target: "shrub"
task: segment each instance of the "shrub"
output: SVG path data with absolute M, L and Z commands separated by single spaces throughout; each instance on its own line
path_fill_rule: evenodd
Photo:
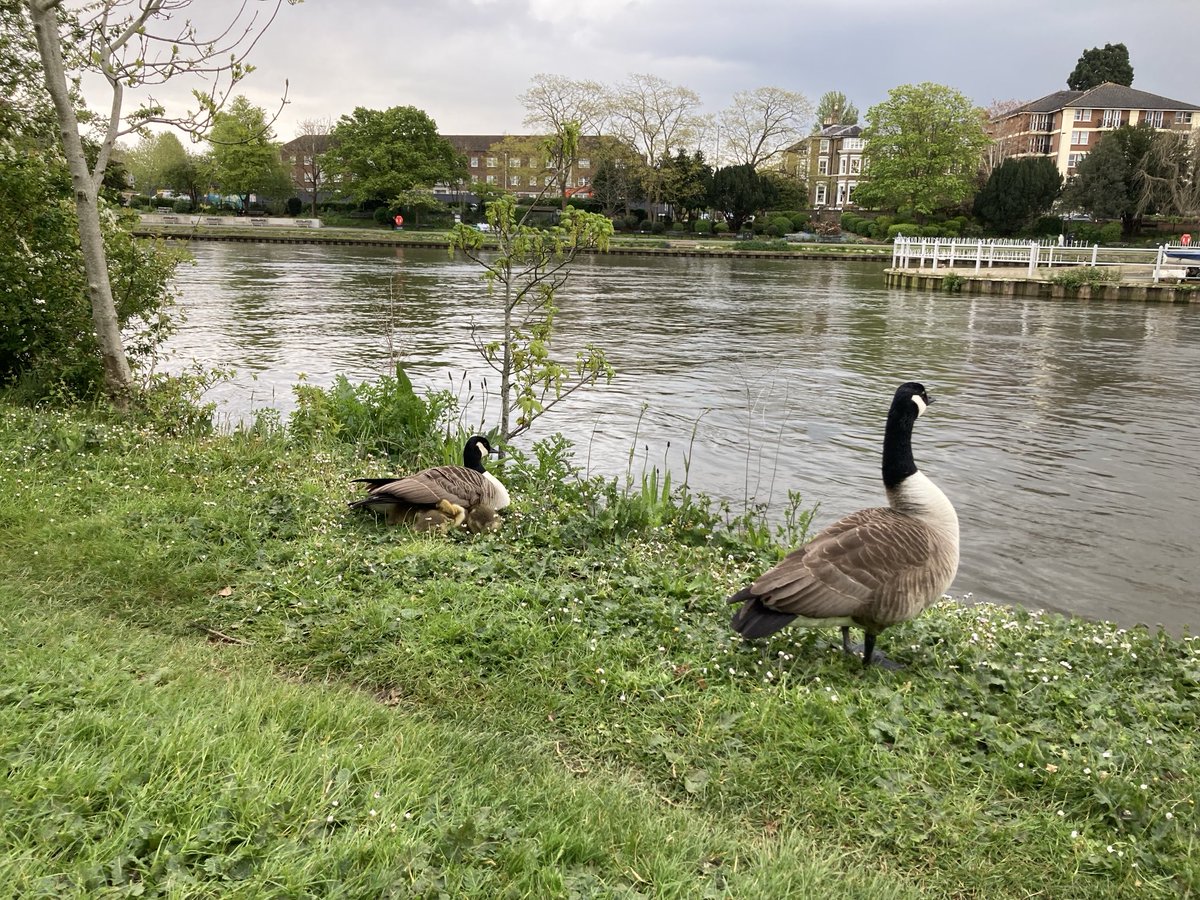
M 790 216 L 782 214 L 771 215 L 768 224 L 774 225 L 779 229 L 781 234 L 786 234 L 792 232 L 794 228 L 792 219 Z
M 1059 216 L 1046 215 L 1038 218 L 1034 223 L 1030 229 L 1030 233 L 1035 236 L 1055 236 L 1063 232 L 1063 221 Z
M 1049 278 L 1050 283 L 1063 286 L 1069 290 L 1076 291 L 1085 284 L 1093 287 L 1114 282 L 1119 280 L 1119 271 L 1087 266 L 1063 269 Z
M 921 236 L 922 227 L 911 223 L 903 223 L 889 226 L 886 233 L 886 239 L 893 242 L 897 236 L 914 237 Z
M 392 214 L 387 206 L 380 206 L 375 208 L 372 214 L 372 218 L 377 224 L 384 225 L 391 224 L 393 220 Z
M 942 233 L 941 225 L 933 224 L 918 227 L 918 234 L 923 237 L 932 238 L 940 237 Z
M 192 203 L 190 199 L 186 198 L 181 198 L 174 201 L 172 205 L 172 208 L 175 213 L 184 214 L 192 212 Z
M 286 202 L 286 211 L 289 216 L 295 217 L 299 215 L 303 208 L 302 201 L 297 197 L 291 197 Z
M 717 220 L 713 225 L 713 234 L 727 234 L 730 229 L 728 223 L 723 220 Z
M 383 376 L 378 381 L 353 384 L 340 374 L 329 389 L 303 384 L 293 387 L 298 405 L 289 420 L 289 431 L 297 440 L 309 442 L 331 439 L 359 447 L 364 453 L 376 452 L 425 464 L 441 461 L 443 441 L 440 433 L 457 410 L 456 400 L 449 391 L 432 392 L 423 398 L 417 396 L 411 382 L 401 366 L 397 366 L 395 377 Z
M 94 396 L 103 389 L 103 371 L 91 315 L 78 240 L 78 227 L 66 163 L 56 153 L 32 154 L 0 138 L 0 210 L 4 210 L 7 227 L 0 229 L 0 281 L 4 286 L 4 301 L 0 305 L 0 384 L 23 383 L 27 396 L 34 397 L 62 388 L 77 396 Z M 176 267 L 187 257 L 186 252 L 160 241 L 135 240 L 118 212 L 102 201 L 100 215 L 114 299 L 129 363 L 138 371 L 146 371 L 172 328 L 168 316 L 173 298 L 170 285 Z M 123 212 L 125 219 L 133 219 L 133 213 Z
M 696 234 L 704 235 L 711 234 L 713 230 L 713 222 L 708 219 L 699 219 L 694 224 L 694 230 Z
M 686 227 L 685 223 L 681 221 L 676 221 L 671 224 L 671 228 L 672 232 L 677 233 L 682 233 L 685 231 Z
M 651 233 L 658 235 L 664 234 L 666 230 L 666 226 L 664 222 L 656 221 L 651 224 Z
M 1118 242 L 1122 234 L 1120 224 L 1115 222 L 1104 224 L 1085 222 L 1075 223 L 1072 229 L 1074 238 L 1085 243 L 1109 244 Z

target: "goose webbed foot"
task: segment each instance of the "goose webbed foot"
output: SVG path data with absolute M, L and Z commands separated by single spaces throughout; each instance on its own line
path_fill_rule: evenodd
M 893 661 L 881 652 L 875 651 L 875 635 L 869 632 L 865 632 L 864 645 L 855 645 L 850 643 L 849 632 L 849 627 L 842 626 L 842 646 L 845 653 L 854 657 L 861 657 L 863 668 L 867 668 L 873 663 L 886 670 L 892 671 L 901 670 L 905 668 L 902 664 Z

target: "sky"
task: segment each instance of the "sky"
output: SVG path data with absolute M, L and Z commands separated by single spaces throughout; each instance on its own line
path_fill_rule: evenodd
M 291 140 L 303 120 L 340 117 L 358 107 L 416 106 L 433 118 L 442 134 L 528 134 L 519 97 L 539 72 L 615 85 L 632 74 L 653 74 L 699 93 L 705 114 L 730 106 L 734 93 L 772 86 L 802 93 L 815 103 L 825 91 L 840 90 L 864 113 L 898 85 L 930 81 L 953 87 L 982 107 L 999 100 L 1031 100 L 1066 88 L 1066 79 L 1084 49 L 1122 42 L 1129 48 L 1135 88 L 1192 103 L 1200 103 L 1196 61 L 1200 32 L 1200 0 L 1084 0 L 1074 3 L 1028 0 L 986 3 L 963 0 L 856 0 L 852 3 L 806 0 L 351 0 L 306 0 L 297 6 L 285 5 L 249 54 L 256 70 L 237 87 L 255 104 L 275 110 L 287 84 L 287 99 L 274 128 L 279 141 Z M 203 34 L 233 18 L 241 0 L 197 0 L 188 10 Z M 180 103 L 195 84 L 181 78 L 173 91 L 159 89 L 157 97 Z

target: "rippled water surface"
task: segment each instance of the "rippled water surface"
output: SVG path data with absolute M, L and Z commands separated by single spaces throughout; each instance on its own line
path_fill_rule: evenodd
M 563 356 L 591 341 L 605 348 L 619 374 L 609 387 L 574 397 L 540 425 L 542 435 L 558 429 L 577 443 L 578 462 L 596 473 L 620 476 L 664 463 L 696 489 L 740 505 L 749 498 L 782 510 L 790 488 L 818 507 L 819 527 L 858 507 L 883 504 L 878 457 L 886 408 L 897 383 L 922 380 L 937 402 L 917 426 L 913 447 L 918 464 L 954 501 L 961 519 L 963 559 L 952 593 L 1132 622 L 1165 623 L 1175 630 L 1200 625 L 1200 307 L 958 296 L 886 289 L 879 264 L 610 256 L 580 265 L 562 295 L 556 342 Z M 171 344 L 176 367 L 189 359 L 236 367 L 239 379 L 214 392 L 228 418 L 237 419 L 256 406 L 292 407 L 291 386 L 302 372 L 312 384 L 328 384 L 338 372 L 359 380 L 387 371 L 390 352 L 399 353 L 418 387 L 447 388 L 478 395 L 486 369 L 472 349 L 472 325 L 488 338 L 493 308 L 476 269 L 431 250 L 195 243 L 196 261 L 177 280 L 188 321 Z M 468 421 L 494 417 L 496 405 L 475 401 Z

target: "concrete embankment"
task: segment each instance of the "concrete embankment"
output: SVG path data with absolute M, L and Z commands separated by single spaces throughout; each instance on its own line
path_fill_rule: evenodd
M 1017 297 L 1034 297 L 1091 300 L 1125 300 L 1174 303 L 1200 303 L 1200 284 L 1135 281 L 1124 280 L 1120 282 L 1080 285 L 1057 283 L 1047 278 L 1028 278 L 1023 275 L 991 273 L 981 275 L 973 271 L 939 269 L 935 272 L 890 268 L 885 270 L 885 280 L 889 287 Z

